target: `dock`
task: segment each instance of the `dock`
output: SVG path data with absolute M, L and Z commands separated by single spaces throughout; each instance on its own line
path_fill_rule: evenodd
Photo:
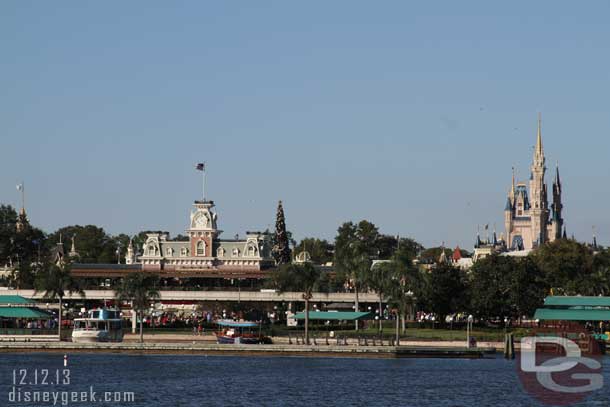
M 315 357 L 379 358 L 460 358 L 475 359 L 494 356 L 496 352 L 495 348 L 438 347 L 418 346 L 382 346 L 332 345 L 328 346 L 312 345 L 288 345 L 284 344 L 256 345 L 222 344 L 196 342 L 192 343 L 135 343 L 131 342 L 113 343 L 85 343 L 57 342 L 0 342 L 0 353 L 26 353 L 30 352 L 39 353 L 91 353 L 95 352 L 104 353 L 157 354 L 191 354 L 221 356 L 268 356 Z

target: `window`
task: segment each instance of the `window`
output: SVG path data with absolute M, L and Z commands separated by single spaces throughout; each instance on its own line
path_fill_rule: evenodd
M 154 256 L 155 254 L 155 246 L 151 245 L 148 248 L 148 252 L 149 256 Z
M 184 247 L 182 247 L 181 250 L 180 254 L 182 255 L 180 256 L 186 256 L 187 254 L 187 249 Z
M 221 246 L 219 249 L 218 247 L 217 253 L 218 257 L 224 257 L 224 250 Z
M 239 253 L 239 249 L 235 248 L 234 248 L 232 252 L 232 256 L 234 257 L 238 257 L 240 252 Z
M 171 257 L 173 254 L 173 250 L 171 248 L 167 248 L 166 251 L 166 256 Z
M 249 246 L 248 247 L 248 256 L 252 257 L 256 256 L 256 251 L 257 253 L 256 247 L 255 247 L 251 245 Z
M 199 241 L 197 244 L 197 256 L 205 256 L 205 242 L 203 241 Z

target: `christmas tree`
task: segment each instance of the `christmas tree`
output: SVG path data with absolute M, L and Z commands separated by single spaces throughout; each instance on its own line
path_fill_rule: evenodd
M 289 238 L 286 229 L 284 212 L 282 204 L 279 200 L 276 218 L 276 229 L 274 239 L 274 245 L 272 251 L 273 256 L 277 264 L 287 264 L 291 262 L 291 250 L 289 246 Z

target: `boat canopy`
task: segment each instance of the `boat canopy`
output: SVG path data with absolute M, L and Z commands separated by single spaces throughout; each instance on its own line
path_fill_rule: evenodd
M 215 323 L 220 326 L 224 326 L 238 328 L 256 327 L 259 325 L 257 322 L 247 321 L 243 321 L 223 320 L 216 320 Z

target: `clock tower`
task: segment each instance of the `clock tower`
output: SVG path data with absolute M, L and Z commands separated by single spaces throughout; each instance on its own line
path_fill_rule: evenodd
M 190 253 L 191 257 L 213 257 L 213 242 L 221 232 L 217 228 L 217 214 L 211 210 L 214 206 L 214 201 L 195 201 L 193 205 L 195 209 L 190 213 L 190 226 L 186 231 L 189 237 L 190 245 Z

